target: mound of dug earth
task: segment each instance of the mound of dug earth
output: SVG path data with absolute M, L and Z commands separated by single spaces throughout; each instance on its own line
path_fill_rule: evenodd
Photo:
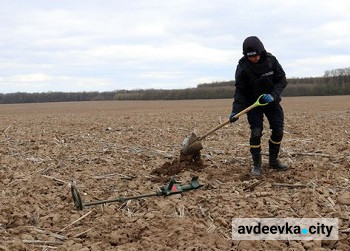
M 205 167 L 205 165 L 202 160 L 194 161 L 193 162 L 190 158 L 188 161 L 181 161 L 177 158 L 170 162 L 165 162 L 161 167 L 154 169 L 150 174 L 158 177 L 154 178 L 160 181 L 161 180 L 168 180 L 169 176 L 177 175 L 178 174 L 185 170 L 202 171 Z

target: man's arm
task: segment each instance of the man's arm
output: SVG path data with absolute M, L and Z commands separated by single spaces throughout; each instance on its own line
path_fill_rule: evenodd
M 279 63 L 277 59 L 276 60 L 277 65 L 274 75 L 274 82 L 271 94 L 275 101 L 280 101 L 281 99 L 281 95 L 284 89 L 287 85 L 287 82 L 285 73 L 282 67 Z
M 244 72 L 241 66 L 238 64 L 235 75 L 235 89 L 233 107 L 232 112 L 236 114 L 246 108 L 247 100 L 245 95 L 245 91 L 247 79 L 247 77 Z

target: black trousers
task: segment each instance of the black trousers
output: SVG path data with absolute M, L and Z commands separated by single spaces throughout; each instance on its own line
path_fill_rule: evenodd
M 269 123 L 272 133 L 270 139 L 273 143 L 280 143 L 283 137 L 284 117 L 283 109 L 279 103 L 273 103 L 263 106 L 257 107 L 247 113 L 248 121 L 250 125 L 251 133 L 250 143 L 251 147 L 256 148 L 260 148 L 262 133 L 263 127 L 264 115 L 265 115 Z

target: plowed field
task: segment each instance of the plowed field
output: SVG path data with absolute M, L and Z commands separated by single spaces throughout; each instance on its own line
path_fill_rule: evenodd
M 231 109 L 232 100 L 86 102 L 0 105 L 0 250 L 237 250 L 350 250 L 350 96 L 306 97 L 284 98 L 282 102 L 285 114 L 285 132 L 280 159 L 291 167 L 289 171 L 277 172 L 267 168 L 269 128 L 265 122 L 263 141 L 263 173 L 260 179 L 250 177 L 249 128 L 245 116 L 235 123 L 219 130 L 203 141 L 202 162 L 196 166 L 190 165 L 171 172 L 172 163 L 176 163 L 183 139 L 193 131 L 200 136 L 227 119 Z M 334 217 L 339 219 L 339 241 L 231 241 L 231 219 L 238 217 Z M 200 183 L 205 184 L 202 188 L 173 196 L 148 198 L 88 207 L 81 211 L 75 210 L 68 182 L 75 181 L 83 202 L 111 199 L 121 196 L 132 196 L 155 192 L 172 177 L 183 184 L 188 183 L 192 176 L 199 176 Z

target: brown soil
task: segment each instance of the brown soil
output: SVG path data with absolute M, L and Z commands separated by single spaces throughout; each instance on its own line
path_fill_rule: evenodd
M 52 103 L 16 105 L 0 105 L 0 250 L 88 250 L 323 250 L 350 250 L 349 230 L 350 226 L 350 130 L 350 96 L 310 97 L 284 98 L 282 102 L 285 114 L 285 131 L 280 159 L 291 167 L 287 172 L 278 172 L 267 168 L 269 128 L 265 121 L 263 139 L 263 174 L 259 180 L 250 176 L 249 129 L 246 119 L 242 117 L 235 124 L 224 127 L 204 140 L 201 161 L 178 161 L 182 140 L 193 131 L 199 136 L 226 120 L 230 111 L 232 100 L 160 101 L 150 102 L 106 102 Z M 339 219 L 339 241 L 231 241 L 231 219 L 237 217 L 335 217 Z M 86 208 L 82 212 L 75 209 L 68 184 L 74 179 L 84 202 L 111 199 L 121 196 L 132 196 L 154 192 L 172 177 L 185 184 L 194 176 L 199 176 L 200 183 L 206 185 L 199 189 L 168 197 L 154 197 Z
M 161 182 L 159 181 L 165 181 L 169 179 L 169 176 L 173 176 L 179 174 L 183 171 L 187 171 L 191 170 L 194 171 L 201 172 L 205 167 L 202 160 L 193 161 L 192 156 L 188 156 L 188 157 L 187 161 L 182 159 L 182 161 L 179 160 L 181 159 L 176 158 L 172 161 L 170 162 L 168 161 L 164 163 L 161 167 L 155 169 L 150 173 L 155 176 L 153 179 L 153 181 Z

